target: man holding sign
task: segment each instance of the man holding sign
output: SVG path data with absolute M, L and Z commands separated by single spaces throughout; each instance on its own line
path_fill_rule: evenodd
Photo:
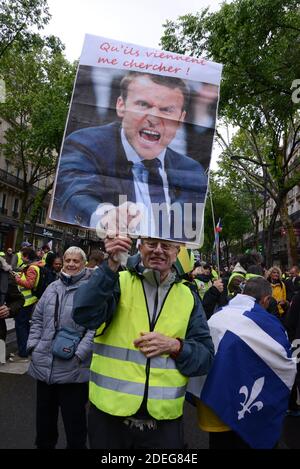
M 89 440 L 91 449 L 131 449 L 145 448 L 183 449 L 182 417 L 186 386 L 189 376 L 197 376 L 208 372 L 213 358 L 213 347 L 202 306 L 197 295 L 178 279 L 172 269 L 179 250 L 179 244 L 150 238 L 142 239 L 139 247 L 140 261 L 129 270 L 118 273 L 120 254 L 128 252 L 131 247 L 131 239 L 118 237 L 111 239 L 107 238 L 105 244 L 109 259 L 96 270 L 89 282 L 76 292 L 73 315 L 75 322 L 87 328 L 97 329 L 94 340 L 94 352 L 91 367 L 89 394 L 91 404 L 89 416 Z
M 168 147 L 185 118 L 189 94 L 188 88 L 182 79 L 173 77 L 137 72 L 130 72 L 121 80 L 121 92 L 116 104 L 116 112 L 122 123 L 114 123 L 98 127 L 88 127 L 72 133 L 66 138 L 61 155 L 51 215 L 52 219 L 78 225 L 116 232 L 122 230 L 122 226 L 115 226 L 118 219 L 122 216 L 125 232 L 167 239 L 194 240 L 196 231 L 196 220 L 201 218 L 207 185 L 207 178 L 200 163 Z

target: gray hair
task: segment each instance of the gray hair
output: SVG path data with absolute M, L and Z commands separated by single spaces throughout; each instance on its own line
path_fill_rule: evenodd
M 63 256 L 64 259 L 67 254 L 73 255 L 74 254 L 79 254 L 82 258 L 82 259 L 85 264 L 87 260 L 85 252 L 79 247 L 75 246 L 70 246 L 65 252 Z
M 243 293 L 245 294 L 253 297 L 258 301 L 267 296 L 272 296 L 272 288 L 270 284 L 267 280 L 262 277 L 254 277 L 256 278 L 251 278 L 246 282 L 245 287 Z

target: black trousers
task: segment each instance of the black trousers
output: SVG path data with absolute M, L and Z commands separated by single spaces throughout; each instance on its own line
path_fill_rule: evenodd
M 294 384 L 292 389 L 291 392 L 289 400 L 289 410 L 299 410 L 300 408 L 299 396 L 300 394 L 300 365 L 298 362 L 297 367 L 297 373 L 296 375 Z
M 5 341 L 6 341 L 7 333 L 7 328 L 5 320 L 6 319 L 0 318 L 0 339 L 4 340 Z
M 61 409 L 62 418 L 66 435 L 67 445 L 67 449 L 85 449 L 87 436 L 86 407 L 88 399 L 88 383 L 52 384 L 47 384 L 41 381 L 37 381 L 36 421 L 36 445 L 38 449 L 54 449 L 58 439 L 58 426 L 57 428 L 59 408 Z
M 183 439 L 183 430 L 182 419 L 156 421 L 157 425 L 157 429 L 151 429 L 145 428 L 141 430 L 135 427 L 131 428 L 124 423 L 125 417 L 118 417 L 110 415 L 101 411 L 91 404 L 88 417 L 88 430 L 89 444 L 91 449 L 183 449 L 184 442 Z
M 235 449 L 252 449 L 236 432 L 232 431 L 226 431 L 224 432 L 209 432 L 209 449 L 223 449 L 221 450 L 228 449 L 230 450 Z

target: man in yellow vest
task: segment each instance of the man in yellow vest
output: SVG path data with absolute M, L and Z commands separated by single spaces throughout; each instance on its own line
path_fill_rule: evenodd
M 176 275 L 172 268 L 179 250 L 178 244 L 154 239 L 142 239 L 139 247 L 140 259 L 132 269 L 120 272 L 120 254 L 129 252 L 132 241 L 128 238 L 106 239 L 105 245 L 109 258 L 94 273 L 88 283 L 79 288 L 75 296 L 73 316 L 77 323 L 96 330 L 94 342 L 94 350 L 91 369 L 89 397 L 91 402 L 88 427 L 90 447 L 94 449 L 127 449 L 148 448 L 183 449 L 182 415 L 188 377 L 205 374 L 211 365 L 213 357 L 213 347 L 200 299 Z
M 32 247 L 32 244 L 26 241 L 25 241 L 21 243 L 20 250 L 14 254 L 11 264 L 12 266 L 12 270 L 16 272 L 20 272 L 25 266 L 25 265 L 22 258 L 22 252 L 24 248 Z
M 23 271 L 15 275 L 16 283 L 17 283 L 25 301 L 23 306 L 15 318 L 15 323 L 18 351 L 18 355 L 9 361 L 20 361 L 24 362 L 28 361 L 27 342 L 29 334 L 31 314 L 32 315 L 33 308 L 38 299 L 34 294 L 33 290 L 38 284 L 40 276 L 40 266 L 42 265 L 41 261 L 36 261 L 35 251 L 30 247 L 24 247 L 22 250 L 22 261 L 24 265 Z
M 238 262 L 236 264 L 228 281 L 227 287 L 228 295 L 232 297 L 241 292 L 240 285 L 251 278 L 259 277 L 263 277 L 263 270 L 261 264 L 263 260 L 261 254 L 253 250 L 252 252 L 239 256 Z

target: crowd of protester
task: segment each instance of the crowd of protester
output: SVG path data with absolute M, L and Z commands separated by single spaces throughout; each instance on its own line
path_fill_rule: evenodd
M 150 434 L 148 444 L 154 447 L 179 448 L 182 443 L 181 432 L 183 394 L 176 408 L 174 399 L 163 401 L 151 396 L 153 382 L 157 387 L 168 385 L 169 367 L 173 369 L 173 380 L 185 389 L 187 378 L 203 374 L 208 375 L 202 396 L 192 398 L 197 404 L 200 427 L 210 433 L 210 448 L 243 448 L 276 446 L 273 440 L 258 443 L 213 407 L 210 401 L 220 377 L 216 369 L 220 354 L 219 342 L 215 343 L 215 327 L 219 328 L 218 319 L 226 312 L 223 328 L 231 310 L 247 308 L 265 318 L 264 333 L 269 335 L 275 330 L 286 350 L 290 345 L 285 338 L 294 344 L 300 341 L 300 278 L 298 266 L 293 266 L 283 274 L 278 266 L 265 269 L 261 254 L 254 252 L 239 256 L 236 261 L 218 272 L 216 267 L 205 261 L 191 259 L 191 268 L 182 275 L 176 267 L 175 259 L 181 247 L 171 243 L 150 240 L 141 242 L 137 253 L 129 258 L 127 270 L 118 260 L 118 254 L 131 249 L 131 243 L 117 239 L 106 241 L 106 253 L 99 250 L 92 251 L 87 259 L 86 255 L 79 247 L 71 247 L 63 253 L 52 252 L 47 245 L 37 249 L 25 240 L 15 254 L 11 248 L 0 254 L 0 342 L 5 342 L 7 333 L 5 319 L 14 317 L 18 352 L 5 358 L 11 362 L 30 362 L 29 373 L 37 382 L 36 414 L 36 448 L 55 448 L 58 439 L 57 420 L 60 408 L 62 414 L 68 448 L 86 448 L 89 433 L 89 446 L 95 448 L 109 447 L 113 435 L 117 446 L 126 442 L 128 449 L 138 434 L 139 447 L 147 447 L 142 429 L 156 429 L 156 433 Z M 300 369 L 292 370 L 290 362 L 291 349 L 284 363 L 294 384 L 287 400 L 279 397 L 283 412 L 295 417 L 300 416 Z M 77 338 L 69 343 L 77 343 L 70 360 L 59 355 L 54 349 L 64 332 Z M 176 363 L 166 365 L 164 380 L 150 368 L 154 358 L 167 356 Z M 133 391 L 142 385 L 140 377 L 134 375 L 144 362 L 135 355 L 138 349 L 145 358 L 146 381 L 144 391 Z M 187 315 L 184 323 L 172 326 L 173 316 L 177 310 Z M 147 333 L 142 311 L 146 303 L 151 328 Z M 131 327 L 145 329 L 140 340 L 134 337 Z M 124 376 L 121 380 L 114 376 L 113 369 L 117 372 L 121 358 L 124 362 L 120 369 Z M 141 316 L 136 327 L 130 322 L 132 311 Z M 209 331 L 212 335 L 216 354 L 215 363 L 211 364 L 212 344 Z M 89 427 L 86 418 L 86 405 L 89 398 L 90 404 Z M 130 393 L 122 392 L 122 379 L 126 380 Z M 108 429 L 107 439 L 102 440 L 100 434 L 106 425 Z M 284 361 L 283 355 L 274 348 L 274 357 Z M 139 360 L 131 369 L 127 360 Z M 121 351 L 125 345 L 128 349 L 123 359 Z M 277 435 L 269 426 L 266 431 Z M 237 326 L 242 319 L 240 315 L 236 320 Z M 162 263 L 168 265 L 163 272 Z

